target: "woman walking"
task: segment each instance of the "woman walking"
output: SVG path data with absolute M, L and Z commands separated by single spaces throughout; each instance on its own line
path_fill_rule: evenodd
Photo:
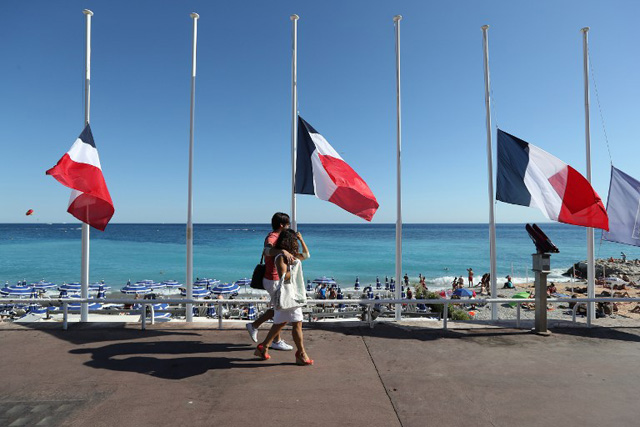
M 313 364 L 313 360 L 309 359 L 304 348 L 302 328 L 303 313 L 301 309 L 306 303 L 306 294 L 305 283 L 302 271 L 301 261 L 309 258 L 309 251 L 301 235 L 287 228 L 281 232 L 275 245 L 277 249 L 285 250 L 293 255 L 296 259 L 289 265 L 286 258 L 281 255 L 276 256 L 275 262 L 280 280 L 276 294 L 278 296 L 275 302 L 275 311 L 273 319 L 274 324 L 263 342 L 257 346 L 254 354 L 264 360 L 269 359 L 268 349 L 276 335 L 277 336 L 287 323 L 291 323 L 293 339 L 297 348 L 296 355 L 296 364 L 304 366 Z M 298 251 L 300 245 L 303 252 Z

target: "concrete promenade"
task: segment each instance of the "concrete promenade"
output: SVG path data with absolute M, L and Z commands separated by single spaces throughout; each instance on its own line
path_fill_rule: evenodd
M 311 367 L 295 366 L 293 352 L 273 352 L 270 361 L 258 361 L 253 355 L 253 346 L 242 324 L 218 331 L 214 325 L 175 323 L 156 324 L 141 332 L 139 325 L 107 324 L 70 325 L 69 331 L 62 331 L 60 324 L 34 324 L 30 326 L 2 323 L 0 327 L 0 426 L 8 426 L 284 426 L 566 426 L 639 425 L 640 413 L 637 404 L 640 394 L 640 328 L 555 328 L 548 338 L 517 329 L 470 328 L 451 324 L 454 330 L 445 331 L 406 324 L 378 324 L 373 330 L 365 326 L 317 324 L 305 330 L 306 348 L 316 364 Z

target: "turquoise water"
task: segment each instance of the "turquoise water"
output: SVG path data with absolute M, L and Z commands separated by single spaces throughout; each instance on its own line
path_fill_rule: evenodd
M 111 224 L 104 233 L 92 229 L 90 282 L 103 280 L 114 288 L 122 287 L 129 279 L 135 281 L 144 279 L 185 281 L 185 224 Z M 300 224 L 299 228 L 309 245 L 312 256 L 305 264 L 304 270 L 307 280 L 324 275 L 333 277 L 344 286 L 351 286 L 358 275 L 362 285 L 374 282 L 377 275 L 383 282 L 385 276 L 393 277 L 395 270 L 395 224 Z M 29 282 L 45 279 L 55 283 L 76 282 L 80 280 L 81 228 L 75 224 L 0 224 L 0 281 L 13 283 L 24 278 Z M 432 286 L 447 286 L 455 275 L 466 275 L 466 269 L 472 266 L 477 278 L 489 270 L 488 226 L 484 224 L 404 224 L 403 229 L 403 269 L 414 280 L 421 272 Z M 228 281 L 250 276 L 255 265 L 259 260 L 263 239 L 270 229 L 268 224 L 196 224 L 194 231 L 194 275 Z M 497 224 L 498 278 L 510 274 L 520 282 L 531 276 L 531 254 L 535 250 L 522 224 Z M 586 229 L 557 223 L 541 225 L 543 229 L 559 248 L 561 253 L 552 255 L 553 277 L 557 277 L 575 262 L 586 259 Z M 630 258 L 640 258 L 640 248 L 600 241 L 600 233 L 596 231 L 596 257 L 618 257 L 623 250 Z

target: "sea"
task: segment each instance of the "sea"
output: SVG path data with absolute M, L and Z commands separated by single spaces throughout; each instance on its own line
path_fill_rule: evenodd
M 186 224 L 110 224 L 104 232 L 90 229 L 90 283 L 102 281 L 116 291 L 127 283 L 145 279 L 157 281 L 174 280 L 185 283 L 186 265 Z M 363 286 L 394 277 L 396 224 L 298 224 L 310 250 L 311 258 L 304 263 L 304 278 L 311 280 L 321 276 L 333 277 L 343 288 L 352 288 L 357 277 Z M 489 228 L 487 224 L 402 224 L 402 274 L 406 273 L 416 282 L 419 274 L 425 276 L 430 287 L 440 288 L 448 287 L 455 276 L 467 277 L 467 269 L 472 267 L 477 281 L 489 268 Z M 0 224 L 0 280 L 11 284 L 24 280 L 30 283 L 44 280 L 59 284 L 80 281 L 81 257 L 81 224 L 38 224 Z M 264 239 L 270 230 L 270 224 L 194 224 L 194 277 L 218 279 L 230 283 L 250 276 L 259 261 Z M 531 255 L 536 250 L 522 224 L 498 224 L 496 228 L 498 283 L 510 274 L 516 284 L 533 280 Z M 561 251 L 551 256 L 552 271 L 549 280 L 566 281 L 571 279 L 561 275 L 574 264 L 587 258 L 586 228 L 549 222 L 540 226 Z M 640 248 L 604 241 L 596 229 L 595 251 L 597 258 L 619 258 L 623 250 L 629 259 L 640 258 Z

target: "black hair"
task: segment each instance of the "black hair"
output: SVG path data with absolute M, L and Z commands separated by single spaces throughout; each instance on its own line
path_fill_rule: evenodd
M 286 229 L 281 231 L 275 245 L 276 248 L 286 250 L 294 256 L 298 255 L 299 251 L 298 247 L 298 241 L 297 237 L 296 232 L 290 229 Z
M 281 225 L 285 225 L 290 224 L 290 218 L 288 214 L 281 212 L 276 212 L 272 217 L 271 221 L 272 229 L 275 231 L 279 230 Z

